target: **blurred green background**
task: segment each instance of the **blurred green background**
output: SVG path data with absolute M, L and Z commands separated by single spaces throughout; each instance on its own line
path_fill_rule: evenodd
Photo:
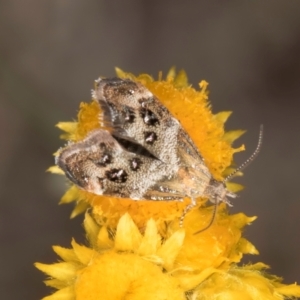
M 300 282 L 300 234 L 300 198 L 299 194 L 300 142 L 300 4 L 299 0 L 208 1 L 151 0 L 105 1 L 53 0 L 49 1 L 27 0 L 1 0 L 0 5 L 0 193 L 0 294 L 2 299 L 39 299 L 50 292 L 41 281 L 46 277 L 32 266 L 35 261 L 50 263 L 58 261 L 50 246 L 57 245 L 69 247 L 72 236 L 83 243 L 82 216 L 70 221 L 71 206 L 57 206 L 58 202 L 66 187 L 66 182 L 62 177 L 44 173 L 53 162 L 52 153 L 65 143 L 58 138 L 60 131 L 53 126 L 58 122 L 73 120 L 76 116 L 80 101 L 89 101 L 93 80 L 100 76 L 113 76 L 115 66 L 136 74 L 146 72 L 156 76 L 160 70 L 165 73 L 173 65 L 186 70 L 194 87 L 202 79 L 209 81 L 213 111 L 230 110 L 235 111 L 227 125 L 227 129 L 248 129 L 247 133 L 235 145 L 246 144 L 247 151 L 236 156 L 237 164 L 243 162 L 252 152 L 256 146 L 260 123 L 265 125 L 265 137 L 261 154 L 245 172 L 245 176 L 238 181 L 247 187 L 234 202 L 233 212 L 242 211 L 251 216 L 256 214 L 259 218 L 245 231 L 245 236 L 256 245 L 261 254 L 257 257 L 247 257 L 244 261 L 262 261 L 272 266 L 271 272 L 283 277 L 286 283 Z

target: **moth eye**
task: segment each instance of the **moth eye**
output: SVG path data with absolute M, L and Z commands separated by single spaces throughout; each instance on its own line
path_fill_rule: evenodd
M 120 169 L 114 169 L 116 168 L 109 170 L 105 172 L 106 178 L 113 182 L 120 183 L 125 183 L 127 179 L 128 175 L 125 171 L 126 170 Z
M 152 144 L 157 140 L 157 136 L 155 132 L 144 132 L 145 140 L 146 143 L 151 145 Z
M 148 125 L 153 126 L 160 123 L 156 115 L 150 110 L 145 108 L 141 108 L 140 113 L 140 114 L 143 119 L 144 123 Z
M 134 171 L 135 171 L 139 170 L 141 165 L 142 165 L 142 160 L 138 158 L 134 158 L 130 160 L 129 161 L 131 170 Z

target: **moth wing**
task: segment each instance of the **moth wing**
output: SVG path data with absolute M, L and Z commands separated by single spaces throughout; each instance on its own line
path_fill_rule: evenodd
M 79 187 L 88 191 L 94 192 L 96 194 L 101 194 L 101 178 L 106 177 L 105 172 L 108 165 L 118 157 L 123 150 L 121 147 L 106 130 L 100 130 L 102 129 L 93 131 L 82 141 L 75 143 L 71 143 L 64 148 L 60 150 L 56 158 L 56 164 L 64 171 L 66 176 L 75 184 Z
M 105 79 L 97 80 L 96 88 L 94 95 L 99 103 L 103 111 L 102 118 L 103 125 L 108 127 L 112 134 L 117 139 L 132 141 L 145 149 L 153 156 L 166 163 L 179 164 L 176 157 L 177 139 L 177 135 L 178 131 L 181 127 L 179 123 L 151 92 L 140 83 L 129 80 L 124 80 L 117 78 Z
M 65 173 L 68 178 L 76 185 L 80 188 L 92 193 L 100 195 L 108 195 L 116 197 L 129 198 L 136 200 L 146 199 L 159 200 L 168 200 L 171 195 L 164 195 L 164 197 L 155 198 L 148 196 L 147 192 L 156 191 L 156 183 L 162 181 L 169 176 L 174 173 L 174 166 L 165 164 L 161 161 L 152 157 L 148 157 L 143 155 L 130 152 L 123 148 L 113 136 L 107 130 L 98 129 L 89 134 L 84 140 L 77 143 L 71 144 L 60 150 L 56 158 L 56 163 Z

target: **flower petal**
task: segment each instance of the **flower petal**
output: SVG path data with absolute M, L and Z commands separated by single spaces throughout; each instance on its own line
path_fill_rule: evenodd
M 58 289 L 62 289 L 70 285 L 69 284 L 67 281 L 63 281 L 56 279 L 48 279 L 50 280 L 45 280 L 44 282 L 46 286 L 52 287 Z
M 64 248 L 60 246 L 54 246 L 52 247 L 55 253 L 59 256 L 65 261 L 76 261 L 78 260 L 76 254 L 75 254 L 73 249 L 70 249 Z
M 65 175 L 64 171 L 57 166 L 52 166 L 48 168 L 47 171 L 48 172 L 55 173 L 53 174 Z
M 120 251 L 132 251 L 136 249 L 139 245 L 142 239 L 141 233 L 139 231 L 137 227 L 128 213 L 127 213 L 123 215 L 119 221 L 117 228 L 115 239 L 115 249 L 119 250 Z
M 248 254 L 257 255 L 259 254 L 259 252 L 253 244 L 244 238 L 241 238 L 238 245 L 238 249 L 244 254 Z
M 97 245 L 97 236 L 99 231 L 99 227 L 92 217 L 91 217 L 89 213 L 86 213 L 85 216 L 84 222 L 84 226 L 86 233 L 87 238 L 89 242 L 93 247 Z
M 236 193 L 244 189 L 244 186 L 240 184 L 236 183 L 228 182 L 226 182 L 226 186 L 228 190 L 234 193 Z
M 61 204 L 70 203 L 77 200 L 78 198 L 78 188 L 74 185 L 72 185 L 65 193 L 61 199 L 62 200 L 58 203 Z
M 57 291 L 53 294 L 49 296 L 43 298 L 42 300 L 75 300 L 76 298 L 74 291 L 74 290 L 73 286 L 68 286 L 70 287 L 67 287 Z
M 300 297 L 300 286 L 295 283 L 296 284 L 287 285 L 283 285 L 279 287 L 276 287 L 276 291 L 279 293 L 288 297 Z
M 109 237 L 109 233 L 107 227 L 103 226 L 102 226 L 99 231 L 98 235 L 97 236 L 97 247 L 100 249 L 106 249 L 113 248 L 114 244 L 114 241 Z
M 222 123 L 220 124 L 225 124 L 225 123 L 231 115 L 232 113 L 232 111 L 224 111 L 220 112 L 214 115 L 214 119 L 220 122 Z
M 86 211 L 90 205 L 89 204 L 89 203 L 84 200 L 81 200 L 77 202 L 75 207 L 72 212 L 70 216 L 71 219 Z
M 82 264 L 87 265 L 88 265 L 95 254 L 95 251 L 85 246 L 80 245 L 76 243 L 74 239 L 73 239 L 71 244 L 78 259 Z
M 76 131 L 78 124 L 77 122 L 60 122 L 56 124 L 56 128 L 57 127 L 61 130 L 65 131 L 67 133 L 72 134 Z
M 184 88 L 188 86 L 188 78 L 186 72 L 184 70 L 180 70 L 176 75 L 174 79 L 174 85 L 178 88 Z
M 49 264 L 35 263 L 35 267 L 42 271 L 43 272 L 53 277 L 62 281 L 69 281 L 73 279 L 76 273 L 76 272 L 79 268 L 78 266 L 72 263 L 68 262 L 60 262 L 62 263 Z
M 142 256 L 147 256 L 154 255 L 161 244 L 161 237 L 158 233 L 157 227 L 155 221 L 151 218 L 147 223 L 145 233 L 141 241 L 141 243 L 138 249 L 137 253 Z
M 163 259 L 164 263 L 163 265 L 166 270 L 170 270 L 174 264 L 175 259 L 177 256 L 183 244 L 183 243 L 185 236 L 185 232 L 182 228 L 171 235 L 159 249 L 158 248 L 157 255 L 159 256 Z
M 223 135 L 223 140 L 224 140 L 230 144 L 230 145 L 236 140 L 242 136 L 246 131 L 244 130 L 231 130 L 233 131 L 229 131 L 225 132 L 224 137 Z

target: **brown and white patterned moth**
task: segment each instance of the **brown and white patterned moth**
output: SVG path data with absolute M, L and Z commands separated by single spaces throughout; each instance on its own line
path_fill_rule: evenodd
M 225 188 L 225 181 L 233 176 L 231 175 L 223 181 L 217 181 L 213 178 L 196 146 L 178 121 L 160 101 L 145 87 L 140 83 L 126 79 L 112 78 L 96 80 L 96 88 L 93 92 L 93 97 L 99 104 L 103 112 L 100 118 L 103 129 L 97 129 L 91 132 L 83 141 L 71 144 L 60 150 L 56 158 L 56 163 L 65 173 L 68 178 L 80 188 L 95 194 L 140 200 L 168 201 L 181 200 L 185 197 L 191 197 L 192 203 L 188 209 L 195 205 L 195 198 L 200 197 L 207 197 L 214 203 L 221 201 L 227 202 L 227 197 L 236 197 Z M 237 171 L 245 167 L 258 153 L 261 142 L 261 135 L 259 145 L 253 154 Z

